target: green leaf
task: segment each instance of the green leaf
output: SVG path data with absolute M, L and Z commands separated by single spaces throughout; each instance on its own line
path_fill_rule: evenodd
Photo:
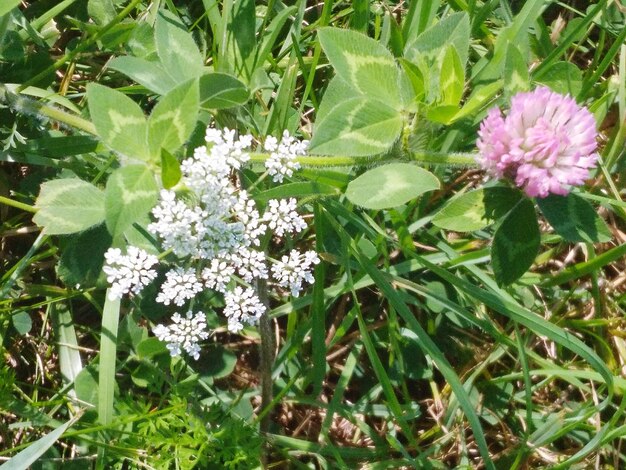
M 467 62 L 470 40 L 470 25 L 469 16 L 463 12 L 457 12 L 448 16 L 433 26 L 429 28 L 412 41 L 408 41 L 405 50 L 405 58 L 414 63 L 418 55 L 423 54 L 433 58 L 439 55 L 442 50 L 449 45 L 453 47 L 457 53 L 461 64 L 464 67 Z
M 495 233 L 491 250 L 492 264 L 496 280 L 499 285 L 509 285 L 524 274 L 532 264 L 537 255 L 540 243 L 540 232 L 533 203 L 528 199 L 522 199 L 518 204 L 505 218 Z
M 477 63 L 474 69 L 475 80 L 479 82 L 488 81 L 501 78 L 505 63 L 507 50 L 509 44 L 515 44 L 518 49 L 523 50 L 528 50 L 528 38 L 530 29 L 545 9 L 546 5 L 545 0 L 526 0 L 523 5 L 510 24 L 498 31 L 494 47 L 493 54 L 485 57 Z
M 129 56 L 115 57 L 110 63 L 109 67 L 122 73 L 141 85 L 152 91 L 161 95 L 164 95 L 176 86 L 176 82 L 170 77 L 160 64 L 140 58 Z
M 159 244 L 152 233 L 147 228 L 151 222 L 151 219 L 149 213 L 145 213 L 139 218 L 134 221 L 131 226 L 124 231 L 124 237 L 126 240 L 127 244 L 137 247 L 151 254 L 157 255 L 160 253 Z
M 97 371 L 91 366 L 87 366 L 78 373 L 74 382 L 74 388 L 78 399 L 93 406 L 97 406 L 98 402 L 98 392 Z
M 528 91 L 530 87 L 530 81 L 527 62 L 517 47 L 513 43 L 509 43 L 507 48 L 504 72 L 504 87 L 507 93 L 511 95 L 521 91 Z
M 13 8 L 14 8 L 21 4 L 21 0 L 3 0 L 2 4 L 0 4 L 0 17 L 4 16 L 5 15 L 10 12 Z
M 254 200 L 266 202 L 272 199 L 277 199 L 293 197 L 305 197 L 327 195 L 336 195 L 340 194 L 340 190 L 337 187 L 322 183 L 313 181 L 307 182 L 299 182 L 283 184 L 259 193 L 254 196 Z
M 612 237 L 610 232 L 605 222 L 599 216 L 591 204 L 581 197 L 569 192 L 568 196 L 551 195 L 545 198 L 538 198 L 537 203 L 545 217 L 559 235 L 560 235 L 566 240 L 572 242 L 579 242 L 602 243 L 610 241 Z
M 504 187 L 495 187 L 491 188 L 485 188 L 468 192 L 454 197 L 448 201 L 432 220 L 433 224 L 441 228 L 461 232 L 467 232 L 479 230 L 491 224 L 508 213 L 521 197 L 519 191 Z
M 403 123 L 402 115 L 394 109 L 379 101 L 362 97 L 358 97 L 343 102 L 331 110 L 324 120 L 319 123 L 310 145 L 311 152 L 318 154 L 355 156 L 366 156 L 384 153 L 389 150 L 400 135 Z
M 147 123 L 142 110 L 135 102 L 120 92 L 95 83 L 90 83 L 87 87 L 87 93 L 90 115 L 98 134 L 105 144 L 113 150 L 124 156 L 135 159 L 150 161 L 150 154 L 147 142 Z
M 161 154 L 161 178 L 164 189 L 169 189 L 175 186 L 180 181 L 182 174 L 179 161 L 169 152 L 165 149 L 162 149 Z
M 386 48 L 376 41 L 360 33 L 348 30 L 332 28 L 321 28 L 318 33 L 323 50 L 339 76 L 354 88 L 353 92 L 357 92 L 370 98 L 377 99 L 396 109 L 400 109 L 402 104 L 400 83 L 401 79 L 401 71 L 396 64 L 394 57 Z
M 21 451 L 1 466 L 6 468 L 6 470 L 25 470 L 30 468 L 32 464 L 36 462 L 63 434 L 74 422 L 76 418 L 73 418 L 31 444 L 25 449 Z
M 155 37 L 157 52 L 162 64 L 163 68 L 176 83 L 182 83 L 187 81 L 192 78 L 196 78 L 203 74 L 204 70 L 204 59 L 191 35 L 177 17 L 165 10 L 160 10 L 155 23 Z
M 99 422 L 104 425 L 110 424 L 113 420 L 115 391 L 117 384 L 115 379 L 117 370 L 116 366 L 119 319 L 120 313 L 120 299 L 111 300 L 110 289 L 107 289 L 105 302 L 102 315 L 100 342 L 100 353 L 98 367 L 98 382 L 97 387 L 93 387 L 95 390 L 91 393 L 97 393 L 97 406 Z
M 464 70 L 458 54 L 453 46 L 446 47 L 441 68 L 440 77 L 440 104 L 447 105 L 458 106 L 462 97 L 464 85 Z
M 454 105 L 445 105 L 441 106 L 437 106 L 427 109 L 426 116 L 428 120 L 439 123 L 447 124 L 453 121 L 459 110 L 458 106 Z
M 165 343 L 161 341 L 155 337 L 150 337 L 141 341 L 137 346 L 137 354 L 139 358 L 143 359 L 147 359 L 159 354 L 169 353 Z
M 411 85 L 413 87 L 413 91 L 417 101 L 419 101 L 423 99 L 425 95 L 425 79 L 423 74 L 419 67 L 415 64 L 404 59 L 400 59 L 400 62 L 403 67 Z
M 484 86 L 475 88 L 461 109 L 447 122 L 444 124 L 449 124 L 460 119 L 474 115 L 476 112 L 489 104 L 491 99 L 501 90 L 503 83 L 501 79 L 490 83 Z
M 160 159 L 162 148 L 172 153 L 182 146 L 194 130 L 199 110 L 199 101 L 198 80 L 192 80 L 177 87 L 164 96 L 155 107 L 148 120 L 148 140 L 153 161 Z
M 19 311 L 19 312 L 12 315 L 11 319 L 13 326 L 17 332 L 21 335 L 25 335 L 31 331 L 32 325 L 32 320 L 30 316 L 27 312 L 23 311 Z
M 64 302 L 55 302 L 50 304 L 49 309 L 49 317 L 52 324 L 58 357 L 59 369 L 64 384 L 73 384 L 79 373 L 82 371 L 83 367 L 77 338 L 71 311 L 68 304 Z M 70 390 L 69 394 L 72 398 L 76 398 L 75 390 Z
M 114 7 L 112 0 L 89 0 L 87 4 L 87 12 L 90 18 L 92 18 L 98 26 L 103 26 L 113 21 L 116 15 L 115 5 Z
M 562 62 L 556 62 L 546 69 L 545 69 L 540 78 L 536 82 L 546 85 L 556 92 L 563 94 L 569 94 L 576 97 L 582 89 L 582 82 L 583 78 L 581 70 L 574 64 L 570 62 Z
M 396 207 L 409 201 L 426 192 L 438 189 L 440 184 L 437 178 L 431 173 L 415 165 L 407 163 L 393 163 L 369 170 L 351 182 L 348 186 L 346 193 L 346 197 L 355 204 L 370 209 L 383 209 Z
M 245 84 L 240 81 L 236 78 L 230 75 L 222 73 L 211 73 L 200 76 L 199 85 L 200 103 L 203 108 L 214 109 L 222 109 L 229 108 L 245 104 L 249 97 L 249 92 Z
M 203 356 L 205 360 L 198 363 L 196 369 L 199 373 L 201 378 L 212 380 L 228 376 L 234 369 L 237 362 L 237 357 L 234 353 L 223 347 L 218 345 L 209 345 L 203 352 Z
M 343 80 L 339 75 L 335 75 L 330 81 L 317 111 L 316 117 L 317 123 L 321 123 L 330 112 L 330 111 L 343 102 L 353 98 L 353 90 L 352 86 Z
M 130 165 L 115 170 L 111 175 L 107 183 L 105 194 L 106 226 L 114 239 L 125 232 L 136 221 L 147 215 L 155 205 L 158 199 L 158 188 L 152 173 L 145 165 Z
M 36 224 L 45 228 L 47 234 L 51 235 L 66 234 L 79 232 L 98 224 L 104 221 L 104 196 L 103 192 L 91 184 L 76 178 L 50 180 L 42 184 L 40 193 L 35 206 L 39 210 L 32 219 Z
M 84 232 L 71 236 L 62 250 L 62 254 L 58 266 L 58 274 L 65 284 L 72 287 L 79 285 L 82 287 L 91 287 L 95 285 L 97 280 L 101 273 L 104 259 L 104 254 L 111 245 L 112 239 L 105 226 L 101 224 Z
M 57 158 L 87 153 L 96 152 L 99 142 L 95 137 L 84 135 L 71 135 L 73 136 L 45 137 L 37 139 L 28 139 L 25 143 L 16 145 L 15 150 L 21 152 L 38 154 L 46 157 Z

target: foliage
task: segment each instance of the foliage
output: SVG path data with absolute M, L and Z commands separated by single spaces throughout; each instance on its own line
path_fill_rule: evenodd
M 624 407 L 626 206 L 623 201 L 626 95 L 625 17 L 617 2 L 482 1 L 324 2 L 313 7 L 306 2 L 90 0 L 19 2 L 8 0 L 0 6 L 0 342 L 6 365 L 0 368 L 0 454 L 10 468 L 251 468 L 280 466 L 288 468 L 623 468 Z M 219 291 L 202 288 L 188 309 L 202 307 L 211 334 L 197 359 L 174 356 L 154 334 L 155 325 L 168 322 L 176 307 L 157 301 L 169 267 L 194 268 L 194 260 L 163 249 L 151 227 L 162 190 L 170 190 L 182 204 L 197 204 L 197 193 L 186 185 L 186 163 L 204 145 L 207 126 L 251 136 L 250 160 L 227 175 L 234 193 L 245 190 L 261 213 L 293 197 L 309 226 L 285 238 L 259 237 L 259 250 L 273 263 L 289 264 L 293 250 L 315 250 L 322 261 L 308 275 L 314 282 L 307 293 L 262 279 L 247 283 L 267 308 L 258 326 L 230 332 L 222 312 L 228 300 Z M 478 128 L 494 105 L 507 110 L 513 96 L 544 86 L 571 97 L 591 112 L 599 130 L 599 162 L 586 183 L 564 194 L 531 198 L 507 178 L 488 178 L 476 164 Z M 159 257 L 154 281 L 137 294 L 115 299 L 102 270 L 109 247 L 125 253 L 131 246 Z M 266 162 L 286 166 L 277 144 L 284 135 L 310 141 L 306 156 L 294 151 L 289 172 L 276 179 Z

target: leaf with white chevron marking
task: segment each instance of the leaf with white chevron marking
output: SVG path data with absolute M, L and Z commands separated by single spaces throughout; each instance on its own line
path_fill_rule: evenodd
M 147 161 L 152 160 L 147 142 L 147 122 L 142 110 L 134 101 L 121 92 L 112 89 L 92 82 L 87 87 L 88 104 L 91 118 L 102 141 L 110 148 L 118 153 L 131 159 Z
M 102 191 L 93 185 L 77 178 L 65 178 L 52 180 L 42 184 L 35 206 L 39 210 L 32 219 L 37 225 L 45 227 L 46 233 L 50 235 L 75 233 L 80 232 L 100 223 L 104 220 L 104 195 Z
M 162 148 L 172 153 L 182 146 L 194 130 L 199 109 L 199 98 L 198 79 L 193 79 L 175 88 L 162 98 L 153 110 L 148 120 L 148 140 L 151 154 L 154 160 L 159 160 Z
M 332 28 L 322 28 L 318 33 L 321 45 L 325 53 L 336 72 L 345 82 L 351 85 L 356 93 L 380 100 L 396 109 L 401 109 L 403 105 L 403 88 L 410 86 L 404 75 L 404 71 L 399 68 L 391 52 L 378 42 L 360 33 L 354 31 Z
M 141 165 L 129 165 L 113 171 L 106 184 L 105 199 L 106 225 L 114 239 L 124 233 L 135 222 L 146 216 L 155 205 L 158 199 L 158 188 L 153 174 L 147 166 Z
M 362 97 L 358 97 L 343 102 L 331 110 L 317 127 L 310 145 L 310 152 L 325 155 L 367 156 L 385 153 L 389 150 L 399 137 L 402 130 L 403 120 L 400 112 L 379 101 Z

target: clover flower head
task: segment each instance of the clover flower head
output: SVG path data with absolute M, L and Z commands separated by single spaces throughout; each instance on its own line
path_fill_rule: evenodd
M 268 201 L 268 205 L 264 214 L 263 219 L 279 238 L 284 236 L 285 232 L 291 232 L 296 233 L 301 231 L 307 227 L 306 223 L 302 217 L 296 212 L 297 202 L 293 197 L 287 200 L 277 200 L 273 199 Z
M 195 359 L 199 358 L 200 349 L 199 342 L 210 337 L 207 330 L 206 315 L 202 312 L 197 312 L 195 315 L 190 311 L 183 317 L 177 312 L 172 317 L 173 324 L 167 326 L 160 324 L 153 328 L 153 332 L 159 340 L 165 342 L 168 350 L 173 357 L 179 356 L 183 350 Z
M 169 306 L 171 302 L 178 306 L 182 306 L 188 300 L 194 298 L 196 294 L 202 290 L 202 285 L 197 278 L 193 269 L 176 268 L 166 273 L 166 280 L 161 286 L 161 290 L 157 296 L 156 301 Z
M 510 111 L 505 115 L 497 108 L 492 108 L 481 124 L 477 144 L 479 151 L 478 163 L 491 175 L 498 178 L 510 178 L 530 196 L 543 198 L 551 194 L 567 195 L 570 187 L 580 185 L 589 177 L 589 170 L 595 168 L 598 159 L 596 139 L 597 135 L 595 119 L 589 110 L 578 105 L 572 97 L 559 94 L 546 87 L 539 87 L 533 91 L 519 93 L 512 97 Z
M 275 262 L 271 268 L 273 276 L 279 286 L 289 288 L 293 297 L 298 297 L 301 290 L 303 282 L 311 284 L 315 281 L 312 274 L 312 269 L 314 265 L 319 263 L 320 260 L 316 252 L 311 250 L 304 253 L 301 253 L 296 250 L 292 250 L 288 256 L 286 255 L 282 257 L 281 261 Z
M 228 330 L 235 333 L 242 330 L 245 324 L 251 325 L 256 324 L 261 315 L 265 312 L 266 308 L 255 293 L 254 289 L 250 288 L 243 289 L 241 286 L 236 286 L 233 290 L 225 293 L 225 306 L 223 313 L 228 319 Z
M 300 170 L 301 166 L 296 160 L 298 156 L 304 156 L 308 148 L 309 141 L 305 140 L 298 140 L 292 136 L 285 130 L 280 142 L 274 136 L 268 136 L 265 141 L 264 148 L 267 152 L 270 152 L 270 157 L 266 160 L 265 165 L 269 175 L 272 176 L 273 182 L 283 182 L 284 177 L 291 177 L 294 171 Z
M 105 263 L 103 270 L 107 276 L 107 280 L 111 285 L 109 292 L 109 296 L 112 300 L 117 299 L 121 299 L 123 295 L 129 293 L 138 294 L 144 287 L 152 282 L 157 276 L 156 270 L 152 269 L 154 265 L 158 264 L 158 258 L 134 246 L 129 246 L 126 255 L 122 255 L 121 249 L 115 248 L 109 248 L 105 254 Z

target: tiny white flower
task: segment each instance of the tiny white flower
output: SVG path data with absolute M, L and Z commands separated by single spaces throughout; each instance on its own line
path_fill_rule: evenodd
M 250 288 L 243 289 L 241 286 L 236 286 L 233 290 L 225 294 L 225 307 L 223 311 L 228 320 L 228 329 L 232 332 L 239 332 L 247 324 L 251 325 L 256 324 L 261 315 L 265 312 L 266 308 L 255 293 L 254 289 Z
M 209 338 L 206 321 L 206 315 L 202 312 L 197 312 L 195 315 L 189 310 L 183 319 L 179 313 L 175 313 L 172 317 L 173 324 L 167 326 L 160 324 L 153 328 L 153 332 L 159 340 L 165 342 L 168 349 L 173 357 L 178 356 L 184 351 L 197 360 L 199 357 L 200 350 L 199 341 Z
M 273 177 L 273 181 L 282 183 L 285 176 L 291 177 L 294 171 L 300 170 L 301 166 L 296 160 L 298 156 L 304 156 L 308 148 L 308 140 L 300 141 L 289 135 L 289 132 L 286 129 L 279 144 L 275 137 L 269 136 L 265 138 L 264 149 L 270 153 L 270 157 L 266 160 L 265 165 L 269 175 Z
M 231 276 L 235 274 L 235 268 L 229 260 L 216 258 L 211 261 L 210 265 L 203 270 L 201 274 L 202 279 L 205 281 L 205 287 L 222 293 L 226 292 L 227 286 L 231 279 Z
M 260 245 L 260 237 L 267 231 L 267 226 L 262 222 L 254 200 L 249 199 L 247 192 L 243 190 L 241 190 L 237 202 L 233 207 L 233 212 L 235 216 L 244 226 L 244 239 L 246 244 L 258 246 Z
M 171 302 L 178 306 L 182 306 L 188 300 L 194 298 L 196 294 L 202 290 L 202 285 L 198 280 L 193 269 L 186 270 L 182 268 L 177 268 L 169 271 L 166 275 L 166 281 L 162 284 L 160 293 L 156 296 L 156 301 L 169 306 Z
M 238 251 L 232 254 L 229 258 L 232 262 L 240 276 L 247 282 L 251 282 L 255 279 L 268 279 L 268 272 L 264 253 L 257 250 L 252 250 L 242 247 Z
M 152 267 L 158 263 L 158 258 L 134 246 L 129 246 L 126 255 L 122 255 L 121 249 L 115 248 L 110 248 L 105 254 L 105 263 L 103 270 L 107 276 L 107 280 L 111 285 L 108 296 L 112 299 L 120 299 L 125 294 L 131 293 L 138 294 L 143 288 L 154 280 L 157 274 Z
M 293 197 L 288 200 L 269 200 L 268 205 L 264 214 L 263 219 L 279 238 L 287 232 L 292 232 L 296 233 L 305 229 L 307 225 L 303 218 L 296 212 L 297 202 Z
M 292 250 L 288 256 L 286 255 L 282 257 L 281 261 L 276 262 L 271 268 L 273 276 L 279 286 L 290 289 L 292 295 L 297 297 L 302 289 L 303 281 L 312 284 L 314 280 L 312 272 L 313 265 L 318 264 L 320 260 L 316 252 L 311 250 L 302 254 L 296 250 Z

